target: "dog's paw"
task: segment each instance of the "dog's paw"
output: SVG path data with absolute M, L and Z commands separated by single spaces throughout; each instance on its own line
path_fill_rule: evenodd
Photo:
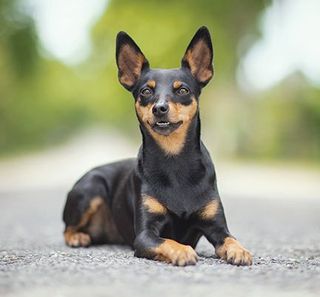
M 241 265 L 252 265 L 253 261 L 253 259 L 251 253 L 242 246 L 238 241 L 233 238 L 229 237 L 227 237 L 222 245 L 216 248 L 216 253 L 218 257 L 227 261 L 227 263 L 240 266 Z
M 91 239 L 89 235 L 85 233 L 79 232 L 74 232 L 66 231 L 64 235 L 66 244 L 71 247 L 88 247 L 91 243 Z
M 163 261 L 178 266 L 180 266 L 195 265 L 198 260 L 198 257 L 194 249 L 190 246 L 181 244 L 173 240 L 167 239 L 166 239 L 160 246 L 156 248 L 156 253 L 155 260 Z

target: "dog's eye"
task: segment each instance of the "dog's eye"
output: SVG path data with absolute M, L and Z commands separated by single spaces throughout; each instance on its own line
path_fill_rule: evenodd
M 140 92 L 141 95 L 145 97 L 148 97 L 152 95 L 152 90 L 149 88 L 143 88 Z
M 183 87 L 182 87 L 178 89 L 177 92 L 178 95 L 184 95 L 189 94 L 189 90 L 187 88 Z

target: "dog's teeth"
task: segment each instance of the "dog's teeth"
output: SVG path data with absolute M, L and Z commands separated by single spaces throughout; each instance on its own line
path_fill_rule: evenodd
M 157 125 L 160 126 L 165 126 L 169 125 L 169 122 L 157 122 Z

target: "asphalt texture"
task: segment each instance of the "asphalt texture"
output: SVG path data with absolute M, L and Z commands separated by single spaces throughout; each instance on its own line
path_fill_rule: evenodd
M 282 200 L 246 199 L 242 197 L 227 197 L 223 199 L 230 230 L 254 255 L 254 265 L 250 267 L 237 267 L 225 263 L 214 256 L 214 250 L 207 241 L 201 240 L 196 250 L 200 258 L 196 266 L 176 267 L 158 262 L 135 258 L 131 249 L 126 247 L 105 245 L 94 247 L 73 249 L 65 246 L 62 237 L 63 226 L 61 217 L 65 196 L 65 190 L 52 190 L 40 191 L 0 193 L 0 296 L 127 296 L 217 296 L 221 295 L 244 296 L 320 296 L 320 200 L 314 200 L 307 202 Z

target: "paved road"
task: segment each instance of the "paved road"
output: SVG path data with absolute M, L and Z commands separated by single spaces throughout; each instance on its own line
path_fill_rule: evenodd
M 233 196 L 223 198 L 230 229 L 254 254 L 254 265 L 250 267 L 235 267 L 222 262 L 213 256 L 213 250 L 205 240 L 201 241 L 197 249 L 201 259 L 196 266 L 181 268 L 141 259 L 134 258 L 131 249 L 117 246 L 103 246 L 85 249 L 72 249 L 65 246 L 62 239 L 62 228 L 61 216 L 65 190 L 54 189 L 45 191 L 0 193 L 0 296 L 26 296 L 30 297 L 45 296 L 119 296 L 211 296 L 228 295 L 245 296 L 320 296 L 320 200 L 297 201 L 261 199 L 257 200 Z

